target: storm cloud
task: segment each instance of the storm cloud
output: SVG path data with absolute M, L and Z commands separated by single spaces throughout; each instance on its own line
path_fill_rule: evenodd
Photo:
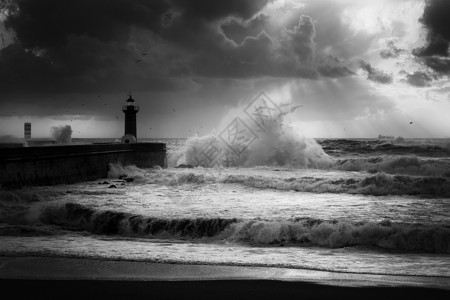
M 442 74 L 450 74 L 450 58 L 449 54 L 450 36 L 450 1 L 444 0 L 427 0 L 423 15 L 420 21 L 428 30 L 427 37 L 427 44 L 423 47 L 414 49 L 413 54 L 422 58 L 426 65 L 435 71 Z
M 346 66 L 324 59 L 316 62 L 316 32 L 314 22 L 310 16 L 302 15 L 297 20 L 297 24 L 291 29 L 286 28 L 279 31 L 278 36 L 272 37 L 263 29 L 253 35 L 246 35 L 239 44 L 225 36 L 220 27 L 232 18 L 252 23 L 262 18 L 260 12 L 267 5 L 268 1 L 170 1 L 83 0 L 79 1 L 34 0 L 17 0 L 7 13 L 5 25 L 15 36 L 15 42 L 2 49 L 0 53 L 0 87 L 3 92 L 22 90 L 32 93 L 85 92 L 106 92 L 134 90 L 141 91 L 189 89 L 192 85 L 191 78 L 197 76 L 232 78 L 253 78 L 263 76 L 309 78 L 316 78 L 320 75 L 334 77 L 351 75 Z
M 380 83 L 384 84 L 388 84 L 393 82 L 393 80 L 392 76 L 386 73 L 371 66 L 372 65 L 366 62 L 362 61 L 361 60 L 360 65 L 363 70 L 367 72 L 367 79 Z
M 401 99 L 416 99 L 437 86 L 445 86 L 444 80 L 450 69 L 448 23 L 442 12 L 448 9 L 448 1 L 383 0 L 370 2 L 355 0 L 239 0 L 221 1 L 199 0 L 10 0 L 0 1 L 0 121 L 21 118 L 52 119 L 49 128 L 63 121 L 71 124 L 75 135 L 87 132 L 88 124 L 106 121 L 120 129 L 123 121 L 121 105 L 130 92 L 142 109 L 139 113 L 140 123 L 154 134 L 165 135 L 169 130 L 175 137 L 180 130 L 184 135 L 199 129 L 198 118 L 208 119 L 202 123 L 214 124 L 220 113 L 244 102 L 263 90 L 273 97 L 298 104 L 305 103 L 302 118 L 310 121 L 328 119 L 338 122 L 368 116 L 375 119 L 399 108 L 394 104 Z

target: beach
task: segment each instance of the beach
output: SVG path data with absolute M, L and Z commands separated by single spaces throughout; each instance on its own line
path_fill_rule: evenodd
M 190 265 L 70 258 L 44 257 L 0 257 L 0 277 L 3 293 L 9 295 L 8 299 L 20 299 L 27 298 L 42 299 L 65 298 L 122 299 L 132 297 L 150 297 L 154 299 L 186 298 L 191 299 L 230 299 L 237 298 L 246 299 L 250 298 L 263 299 L 282 298 L 295 296 L 304 299 L 353 299 L 359 298 L 370 299 L 415 297 L 413 298 L 444 299 L 450 295 L 450 279 L 443 277 L 372 275 L 279 268 L 205 265 Z

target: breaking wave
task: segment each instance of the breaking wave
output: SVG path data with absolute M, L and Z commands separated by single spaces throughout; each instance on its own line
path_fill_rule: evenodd
M 115 234 L 129 236 L 138 236 L 157 237 L 162 238 L 166 236 L 196 238 L 211 237 L 223 231 L 227 226 L 236 221 L 236 219 L 224 219 L 220 218 L 210 219 L 203 218 L 197 219 L 164 219 L 105 210 L 106 211 L 97 211 L 79 204 L 71 203 L 67 203 L 61 206 L 50 206 L 45 208 L 39 217 L 39 221 L 45 224 L 62 226 L 67 229 L 78 230 L 85 230 L 97 234 Z
M 450 197 L 450 178 L 445 164 L 433 161 L 422 163 L 414 158 L 404 157 L 403 158 L 364 160 L 352 159 L 339 161 L 334 168 L 349 171 L 359 171 L 367 167 L 370 173 L 349 173 L 330 176 L 326 173 L 322 176 L 316 176 L 300 175 L 292 176 L 288 173 L 284 175 L 278 174 L 275 169 L 268 167 L 258 167 L 263 171 L 253 168 L 246 173 L 223 170 L 220 174 L 210 173 L 208 168 L 195 168 L 191 171 L 175 172 L 168 170 L 142 170 L 133 166 L 119 169 L 121 170 L 113 176 L 136 176 L 138 182 L 142 182 L 169 186 L 187 184 L 237 184 L 260 189 L 292 190 L 300 192 L 319 193 L 337 193 L 360 194 L 379 196 L 392 195 L 409 195 L 443 197 Z M 443 172 L 442 176 L 421 176 L 425 175 L 435 175 Z
M 210 167 L 215 167 L 208 158 L 203 155 L 209 145 L 216 145 L 223 154 L 219 167 L 247 167 L 264 166 L 273 167 L 277 166 L 282 167 L 302 169 L 306 168 L 366 172 L 426 176 L 437 176 L 450 177 L 450 147 L 443 143 L 439 145 L 429 144 L 396 145 L 395 141 L 389 142 L 377 140 L 321 140 L 317 142 L 313 139 L 307 139 L 291 133 L 277 134 L 266 132 L 238 156 L 234 155 L 231 150 L 218 140 L 216 135 L 196 136 L 189 138 L 181 149 L 169 153 L 169 166 L 175 167 L 180 165 Z
M 237 183 L 251 187 L 284 190 L 293 190 L 302 192 L 321 193 L 338 193 L 363 194 L 379 196 L 384 195 L 422 195 L 446 197 L 450 196 L 450 179 L 441 177 L 422 177 L 402 175 L 391 175 L 383 173 L 378 173 L 372 176 L 362 177 L 358 176 L 353 178 L 339 178 L 335 179 L 315 177 L 305 177 L 273 178 L 264 176 L 246 175 L 229 175 L 224 178 L 222 182 L 229 183 Z
M 265 136 L 264 138 L 256 140 L 250 147 L 237 156 L 225 145 L 218 142 L 220 140 L 214 135 L 208 135 L 200 137 L 196 136 L 188 139 L 182 149 L 169 155 L 169 166 L 177 166 L 181 164 L 206 167 L 211 167 L 210 162 L 207 157 L 202 156 L 203 151 L 211 144 L 217 143 L 220 150 L 224 155 L 224 159 L 221 163 L 222 166 L 233 167 L 239 166 L 248 167 L 264 165 L 269 166 L 289 166 L 299 168 L 329 168 L 333 163 L 332 158 L 327 155 L 315 141 L 316 140 L 292 136 Z
M 304 137 L 287 124 L 285 117 L 288 112 L 279 115 L 273 119 L 265 119 L 263 130 L 259 129 L 249 129 L 249 136 L 242 137 L 234 136 L 229 140 L 223 136 L 224 131 L 218 135 L 214 134 L 210 134 L 203 136 L 195 136 L 188 138 L 184 145 L 180 150 L 172 152 L 169 156 L 169 166 L 177 166 L 181 164 L 196 166 L 211 167 L 212 163 L 211 155 L 204 155 L 207 153 L 211 154 L 211 148 L 215 151 L 216 156 L 213 160 L 218 162 L 219 165 L 228 167 L 231 166 L 235 167 L 240 166 L 244 167 L 261 166 L 288 166 L 298 168 L 328 168 L 333 164 L 333 160 L 314 139 Z
M 427 226 L 391 223 L 390 221 L 383 221 L 379 223 L 354 223 L 343 221 L 326 221 L 314 219 L 302 219 L 295 221 L 264 221 L 256 220 L 241 222 L 230 227 L 230 240 L 245 241 L 258 245 L 280 245 L 315 246 L 334 248 L 354 246 L 373 246 L 383 249 L 403 251 L 412 251 L 436 253 L 450 253 L 450 227 Z
M 343 156 L 351 154 L 356 155 L 375 155 L 379 154 L 400 155 L 414 155 L 432 157 L 445 157 L 450 155 L 450 141 L 447 139 L 434 139 L 429 140 L 425 139 L 408 139 L 399 138 L 390 140 L 376 139 L 319 139 L 318 142 L 321 145 L 325 152 L 333 156 Z
M 66 125 L 62 126 L 63 125 L 59 126 L 51 127 L 51 135 L 54 140 L 59 144 L 71 144 L 72 140 L 72 132 L 73 132 L 70 125 Z
M 68 203 L 58 206 L 45 206 L 35 221 L 40 227 L 33 228 L 28 224 L 16 224 L 20 227 L 10 227 L 3 225 L 0 230 L 3 235 L 22 235 L 26 233 L 33 235 L 50 235 L 54 233 L 49 226 L 60 226 L 63 230 L 80 231 L 87 231 L 91 233 L 103 235 L 114 235 L 131 237 L 167 239 L 183 239 L 220 242 L 232 242 L 263 246 L 284 246 L 305 247 L 314 246 L 330 248 L 337 248 L 355 246 L 375 247 L 388 250 L 434 253 L 450 253 L 450 227 L 442 225 L 429 225 L 396 223 L 386 220 L 377 223 L 373 222 L 352 222 L 340 220 L 327 220 L 304 218 L 271 221 L 259 220 L 246 220 L 218 218 L 170 219 L 158 218 L 106 210 L 96 210 L 76 203 Z
M 377 172 L 383 172 L 391 174 L 405 174 L 427 176 L 439 176 L 450 177 L 450 159 L 436 159 L 430 158 L 426 159 L 411 155 L 406 155 L 404 156 L 380 156 L 369 158 L 356 158 L 340 159 L 336 161 L 334 168 L 339 170 L 352 171 L 366 171 L 374 173 Z

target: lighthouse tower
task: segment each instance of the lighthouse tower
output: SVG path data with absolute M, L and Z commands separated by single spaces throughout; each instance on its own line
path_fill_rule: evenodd
M 122 142 L 125 143 L 136 143 L 137 141 L 137 132 L 136 119 L 136 115 L 139 110 L 139 106 L 135 105 L 134 100 L 130 95 L 128 100 L 126 101 L 126 105 L 123 105 L 122 110 L 125 114 L 125 133 L 123 137 L 122 138 Z

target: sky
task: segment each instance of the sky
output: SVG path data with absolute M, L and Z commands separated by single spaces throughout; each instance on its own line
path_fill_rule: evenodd
M 52 126 L 71 125 L 74 138 L 112 137 L 119 138 L 123 135 L 124 115 L 121 108 L 130 93 L 140 107 L 138 115 L 138 137 L 185 137 L 219 131 L 224 118 L 244 107 L 263 90 L 277 105 L 288 103 L 298 107 L 289 117 L 289 125 L 304 136 L 346 138 L 388 136 L 450 138 L 450 54 L 450 0 L 376 0 L 230 0 L 226 1 L 192 0 L 0 0 L 0 135 L 23 137 L 23 123 L 29 121 L 33 124 L 33 137 L 48 137 Z

